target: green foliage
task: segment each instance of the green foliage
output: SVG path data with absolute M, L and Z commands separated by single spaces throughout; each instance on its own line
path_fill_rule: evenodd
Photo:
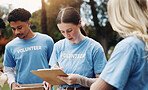
M 107 4 L 108 0 L 86 0 L 88 1 L 84 0 L 86 1 L 82 4 L 82 8 L 81 6 L 83 12 L 85 13 L 83 18 L 85 18 L 87 22 L 88 21 L 89 21 L 90 25 L 88 24 L 86 29 L 92 28 L 91 32 L 90 30 L 89 33 L 90 37 L 93 37 L 96 41 L 100 42 L 104 49 L 106 55 L 107 57 L 107 53 L 110 47 L 116 45 L 118 41 L 116 39 L 117 33 L 116 33 L 113 31 L 111 26 L 108 20 L 107 9 Z
M 10 4 L 9 3 L 8 7 L 5 7 L 1 5 L 0 8 L 0 18 L 1 18 L 5 21 L 3 22 L 7 22 L 7 18 L 9 13 L 12 9 L 12 5 Z
M 6 35 L 6 39 L 10 39 L 8 38 L 12 37 L 13 33 L 11 29 L 10 24 L 7 23 L 7 17 L 12 7 L 13 6 L 9 5 L 8 8 L 1 6 L 0 7 L 0 18 L 3 17 L 2 19 L 3 19 L 6 24 L 6 28 L 4 29 L 2 29 L 1 33 L 3 34 L 0 36 L 4 37 L 4 35 Z
M 98 41 L 96 37 L 96 31 L 94 27 L 95 26 L 89 25 L 87 26 L 84 27 L 84 28 L 88 36 L 89 37 L 97 41 Z
M 41 32 L 41 22 L 40 24 L 41 20 L 41 10 L 39 10 L 33 13 L 31 18 L 30 19 L 31 23 L 31 27 L 32 31 L 37 32 Z
M 0 87 L 0 90 L 10 90 L 8 83 L 6 84 L 2 87 Z
M 0 59 L 0 63 L 3 63 L 3 59 L 1 57 Z M 1 65 L 0 64 L 0 66 L 1 66 Z
M 2 29 L 1 33 L 2 35 L 0 36 L 4 37 L 4 35 L 6 35 L 6 39 L 10 39 L 11 38 L 13 34 L 12 30 L 10 26 L 10 24 L 8 24 L 5 29 Z
M 8 83 L 6 84 L 2 87 L 0 85 L 0 90 L 10 90 Z M 0 59 L 0 67 L 4 66 L 3 65 L 3 62 L 1 61 L 3 61 L 1 57 Z

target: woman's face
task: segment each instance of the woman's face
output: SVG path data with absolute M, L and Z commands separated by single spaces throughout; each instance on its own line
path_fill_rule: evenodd
M 58 26 L 58 27 L 63 36 L 68 39 L 71 43 L 75 44 L 79 42 L 80 40 L 79 41 L 81 33 L 80 30 L 80 25 L 75 25 L 71 23 L 61 23 L 56 25 Z

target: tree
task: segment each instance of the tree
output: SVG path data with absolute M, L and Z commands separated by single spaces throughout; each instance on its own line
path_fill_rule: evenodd
M 111 26 L 108 20 L 107 9 L 107 4 L 108 0 L 99 0 L 99 2 L 98 2 L 94 0 L 89 0 L 89 2 L 83 2 L 85 3 L 84 7 L 85 5 L 85 9 L 88 4 L 89 6 L 91 11 L 91 15 L 87 15 L 89 16 L 89 19 L 92 16 L 91 20 L 93 21 L 94 31 L 95 29 L 95 35 L 93 36 L 96 40 L 100 42 L 104 49 L 104 50 L 107 57 L 107 53 L 111 45 L 112 46 L 113 44 L 117 44 L 116 43 L 112 43 L 111 40 L 115 37 L 117 36 L 115 32 L 113 31 Z M 116 40 L 113 41 L 117 42 Z M 83 10 L 85 10 L 84 8 Z
M 32 31 L 37 32 L 42 32 L 41 29 L 41 10 L 39 10 L 33 13 L 32 14 L 32 15 L 30 19 L 31 23 L 31 26 L 30 26 L 32 30 Z
M 42 33 L 47 34 L 47 18 L 46 13 L 45 4 L 44 0 L 42 0 L 42 4 L 41 15 L 41 27 Z

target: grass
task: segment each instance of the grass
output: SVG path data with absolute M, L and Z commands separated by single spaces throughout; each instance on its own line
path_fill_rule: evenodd
M 8 83 L 6 84 L 2 87 L 0 87 L 0 90 L 10 90 Z M 1 57 L 0 59 L 0 67 L 2 67 L 3 66 L 2 59 Z
M 0 90 L 10 90 L 9 86 L 10 85 L 6 84 L 2 87 L 0 87 Z

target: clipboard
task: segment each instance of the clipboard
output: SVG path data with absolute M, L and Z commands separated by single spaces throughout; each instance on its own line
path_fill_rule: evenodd
M 58 75 L 67 77 L 68 75 L 65 73 L 60 69 L 40 69 L 36 71 L 29 71 L 31 72 L 42 79 L 46 81 L 52 85 L 62 85 L 67 84 L 65 82 L 57 78 L 57 76 L 60 76 Z
M 21 87 L 15 87 L 15 89 L 13 90 L 44 90 L 44 86 L 42 86 L 42 83 L 39 83 L 35 84 L 21 84 Z

